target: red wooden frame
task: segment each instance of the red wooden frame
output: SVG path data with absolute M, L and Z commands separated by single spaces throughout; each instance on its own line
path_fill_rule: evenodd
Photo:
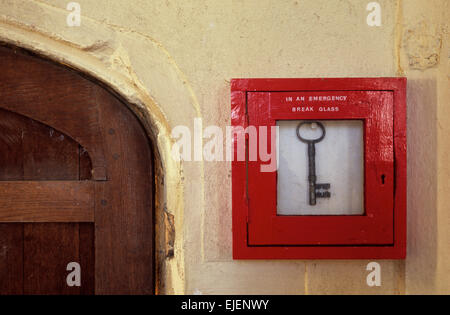
M 261 161 L 232 161 L 233 209 L 233 258 L 238 259 L 298 259 L 381 258 L 400 259 L 406 257 L 406 78 L 332 78 L 327 79 L 233 79 L 231 88 L 232 110 L 232 125 L 245 127 L 249 125 L 262 126 L 274 126 L 277 120 L 294 119 L 360 119 L 364 121 L 365 171 L 365 216 L 276 216 L 276 172 L 260 173 Z M 339 112 L 319 112 L 316 108 L 329 102 L 314 102 L 315 112 L 294 112 L 282 101 L 285 96 L 320 96 L 332 95 L 347 95 L 346 101 L 339 102 Z M 388 180 L 381 186 L 380 174 L 385 174 Z M 234 141 L 235 150 L 238 141 Z

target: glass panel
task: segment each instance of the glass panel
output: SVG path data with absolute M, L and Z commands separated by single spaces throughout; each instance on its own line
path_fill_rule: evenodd
M 311 124 L 312 121 L 293 120 L 277 121 L 279 128 L 279 162 L 277 178 L 277 215 L 364 215 L 364 156 L 363 133 L 363 121 L 357 120 L 325 120 L 319 121 L 323 126 L 326 132 L 325 137 L 319 142 L 314 144 L 315 150 L 315 172 L 317 177 L 316 184 L 330 184 L 330 198 L 316 198 L 316 205 L 311 205 L 308 176 L 309 172 L 308 155 L 308 143 L 300 141 L 297 135 L 297 127 L 303 122 L 300 128 L 300 136 L 307 139 L 319 138 L 322 132 L 319 124 Z M 317 190 L 325 195 L 328 190 L 324 189 Z

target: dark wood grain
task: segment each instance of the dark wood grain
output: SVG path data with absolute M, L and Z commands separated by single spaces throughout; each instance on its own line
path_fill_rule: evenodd
M 153 157 L 150 143 L 144 130 L 135 116 L 124 103 L 102 87 L 69 69 L 23 52 L 0 47 L 0 162 L 0 180 L 13 181 L 33 180 L 78 181 L 95 186 L 94 199 L 94 223 L 42 223 L 10 224 L 17 235 L 11 240 L 17 248 L 23 248 L 23 275 L 17 271 L 11 279 L 18 279 L 17 286 L 22 285 L 26 294 L 154 294 L 153 193 Z M 54 201 L 52 212 L 62 208 L 68 197 L 63 183 L 47 193 L 47 202 L 34 202 L 36 215 L 47 221 L 52 220 L 44 208 Z M 79 289 L 65 287 L 66 266 L 70 259 L 82 265 L 82 285 Z M 90 204 L 91 195 L 69 199 Z M 25 194 L 22 203 L 37 195 L 35 191 Z M 11 264 L 15 259 L 4 260 L 0 255 L 0 264 Z M 22 206 L 15 204 L 12 208 L 16 211 Z M 15 261 L 20 265 L 21 261 L 19 255 Z M 69 222 L 81 221 L 73 218 Z
M 95 237 L 95 228 L 93 223 L 79 223 L 79 241 L 80 247 L 79 252 L 81 271 L 81 281 L 80 294 L 85 295 L 91 295 L 95 293 Z
M 43 180 L 78 179 L 78 169 L 79 157 L 78 159 L 79 146 L 74 140 L 52 128 L 24 116 L 2 109 L 0 109 L 0 180 Z
M 24 224 L 24 252 L 26 256 L 24 267 L 24 294 L 80 294 L 80 287 L 69 287 L 66 282 L 66 278 L 69 271 L 65 270 L 70 262 L 79 262 L 79 235 L 78 224 L 70 224 L 48 223 L 44 224 L 38 223 L 32 224 Z
M 79 180 L 90 180 L 92 177 L 92 164 L 88 153 L 84 148 L 80 146 L 79 149 Z
M 109 181 L 102 183 L 98 182 L 96 188 L 97 201 L 95 210 L 96 220 L 96 292 L 107 294 L 153 294 L 153 268 L 148 268 L 153 262 L 153 206 L 152 189 L 153 185 L 152 154 L 146 134 L 130 110 L 103 89 L 97 89 L 97 100 L 102 104 L 101 109 L 102 125 L 105 132 L 105 154 L 108 164 Z M 100 244 L 114 244 L 111 248 Z M 109 281 L 113 276 L 116 280 L 113 284 Z
M 32 182 L 26 181 L 20 182 L 0 182 L 0 222 L 94 222 L 94 186 L 92 182 L 88 181 L 34 181 Z
M 0 93 L 1 107 L 45 124 L 71 137 L 85 148 L 90 154 L 92 162 L 94 179 L 106 180 L 106 168 L 103 150 L 103 145 L 97 105 L 92 91 L 95 86 L 92 82 L 82 77 L 74 71 L 66 69 L 52 63 L 28 55 L 21 52 L 11 53 L 10 49 L 0 46 L 0 64 L 2 68 L 0 83 Z
M 23 224 L 0 224 L 0 295 L 19 294 L 23 293 Z

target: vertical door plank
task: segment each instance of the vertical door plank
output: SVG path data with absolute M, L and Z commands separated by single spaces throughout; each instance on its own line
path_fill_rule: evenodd
M 95 292 L 95 264 L 94 235 L 95 232 L 93 223 L 79 223 L 79 245 L 80 243 L 79 255 L 81 270 L 81 281 L 80 294 L 85 295 L 93 295 Z
M 23 154 L 24 180 L 74 180 L 78 179 L 79 157 L 78 159 L 79 149 L 79 145 L 65 135 L 49 127 L 30 119 L 26 129 L 22 136 L 23 140 Z
M 95 209 L 96 243 L 96 293 L 103 294 L 154 294 L 153 253 L 153 179 L 152 154 L 147 136 L 134 115 L 127 107 L 105 90 L 98 88 L 97 97 L 100 110 L 101 124 L 104 131 L 105 155 L 108 164 L 108 182 L 96 182 L 96 205 Z
M 23 157 L 22 136 L 26 129 L 26 120 L 23 116 L 15 115 L 8 111 L 1 109 L 0 110 L 0 180 L 23 180 Z
M 15 295 L 23 293 L 23 224 L 0 224 L 0 295 L 14 294 Z
M 83 147 L 79 146 L 79 180 L 90 180 L 92 177 L 92 164 L 88 153 Z
M 26 256 L 24 263 L 24 294 L 80 294 L 79 286 L 69 287 L 66 282 L 66 278 L 69 273 L 66 269 L 70 262 L 79 262 L 79 229 L 78 224 L 43 223 L 36 223 L 30 224 L 24 224 L 24 252 Z
M 93 223 L 79 223 L 80 263 L 82 272 L 81 277 L 81 282 L 80 293 L 83 295 L 91 295 L 95 294 L 95 242 L 94 244 L 95 236 L 95 228 Z M 92 164 L 88 152 L 80 146 L 79 149 L 79 180 L 90 180 L 92 177 Z
M 23 294 L 23 224 L 18 223 L 12 224 L 0 224 L 0 295 L 9 294 Z M 26 127 L 25 118 L 0 109 L 0 180 L 19 180 L 23 179 L 23 158 L 22 135 Z

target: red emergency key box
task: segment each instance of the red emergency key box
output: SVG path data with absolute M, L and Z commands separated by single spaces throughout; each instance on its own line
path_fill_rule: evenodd
M 403 259 L 406 255 L 406 78 L 329 78 L 324 79 L 233 79 L 231 83 L 231 120 L 233 129 L 232 190 L 233 224 L 233 259 Z M 317 139 L 304 137 L 303 133 L 318 133 Z M 267 160 L 271 149 L 278 152 L 272 156 L 276 161 Z M 328 177 L 332 183 L 319 183 Z

